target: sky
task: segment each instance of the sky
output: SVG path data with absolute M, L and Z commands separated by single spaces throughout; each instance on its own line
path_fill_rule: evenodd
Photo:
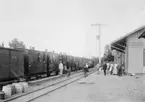
M 31 46 L 35 47 L 38 50 L 42 50 L 48 49 L 48 51 L 63 52 L 76 56 L 83 56 L 85 57 L 98 56 L 98 42 L 96 39 L 96 35 L 98 35 L 98 27 L 92 26 L 90 25 L 98 23 L 105 25 L 101 27 L 101 50 L 102 56 L 104 49 L 105 45 L 110 43 L 120 37 L 145 24 L 145 0 L 0 0 L 0 33 L 1 37 L 0 42 L 4 42 L 6 47 L 8 46 L 8 42 L 12 40 L 13 38 L 17 38 L 25 43 L 28 48 Z

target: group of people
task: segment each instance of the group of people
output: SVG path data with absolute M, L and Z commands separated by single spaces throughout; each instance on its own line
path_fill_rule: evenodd
M 66 62 L 67 63 L 62 63 L 62 61 L 60 61 L 59 66 L 59 74 L 62 75 L 65 69 L 66 72 L 67 70 L 67 76 L 70 76 L 72 68 L 71 67 L 70 63 Z M 89 68 L 88 70 L 89 66 L 87 62 L 84 67 L 84 77 L 87 77 L 88 76 L 87 72 L 89 72 Z M 77 69 L 76 70 L 77 72 Z
M 63 61 L 60 61 L 59 66 L 59 74 L 62 75 L 65 69 L 66 72 L 67 70 L 68 76 L 69 76 L 71 72 L 71 67 L 68 62 L 64 63 L 61 62 Z
M 108 74 L 112 75 L 116 75 L 121 76 L 124 74 L 125 70 L 124 65 L 122 64 L 115 64 L 112 62 L 103 62 L 102 65 L 97 66 L 100 71 L 104 70 L 103 71 L 105 76 Z M 65 69 L 66 72 L 67 70 L 67 75 L 70 76 L 72 68 L 73 67 L 69 64 L 71 63 L 65 62 L 67 63 L 62 63 L 62 61 L 60 61 L 59 66 L 59 71 L 60 75 L 62 75 Z M 87 72 L 89 72 L 89 66 L 87 62 L 84 67 L 84 77 L 87 77 L 88 76 Z
M 125 68 L 124 70 L 124 65 L 122 64 L 116 64 L 109 62 L 111 63 L 107 62 L 103 62 L 102 67 L 99 67 L 99 69 L 103 70 L 105 77 L 108 71 L 110 75 L 115 75 L 122 76 L 124 72 Z

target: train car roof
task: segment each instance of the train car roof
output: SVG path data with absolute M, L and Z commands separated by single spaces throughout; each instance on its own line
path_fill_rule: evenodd
M 0 47 L 0 49 L 3 49 L 16 51 L 24 52 L 24 49 L 16 49 L 4 47 Z

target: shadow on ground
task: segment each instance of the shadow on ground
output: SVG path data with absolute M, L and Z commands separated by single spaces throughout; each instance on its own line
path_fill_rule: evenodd
M 77 84 L 89 84 L 87 85 L 92 84 L 96 84 L 93 82 L 80 82 Z

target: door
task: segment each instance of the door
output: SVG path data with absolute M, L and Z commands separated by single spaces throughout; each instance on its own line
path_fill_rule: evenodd
M 24 75 L 27 76 L 29 75 L 29 57 L 26 53 L 24 56 Z
M 9 78 L 9 63 L 10 65 L 9 56 L 9 50 L 5 49 L 0 49 L 0 81 L 4 80 Z
M 50 71 L 49 66 L 50 68 L 49 64 L 50 66 L 50 59 L 48 54 L 47 57 L 47 74 L 48 78 L 50 75 Z
M 143 49 L 140 47 L 129 47 L 128 52 L 128 72 L 131 73 L 142 73 L 143 71 L 143 52 L 142 54 Z
M 14 50 L 11 50 L 10 53 L 10 61 L 11 65 L 10 70 L 10 77 L 13 78 L 20 78 L 18 77 L 24 76 L 24 59 L 23 52 L 15 50 L 17 51 Z

